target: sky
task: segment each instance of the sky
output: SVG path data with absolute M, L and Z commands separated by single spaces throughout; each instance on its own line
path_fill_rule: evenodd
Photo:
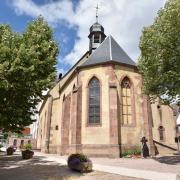
M 60 53 L 57 60 L 57 71 L 65 74 L 83 55 L 89 49 L 89 40 L 88 38 L 90 26 L 96 21 L 96 9 L 97 3 L 99 7 L 98 16 L 99 16 L 98 21 L 104 27 L 106 36 L 112 35 L 119 44 L 136 63 L 141 52 L 138 47 L 140 37 L 142 34 L 143 27 L 151 25 L 157 15 L 158 10 L 164 6 L 166 0 L 90 0 L 2 0 L 0 3 L 0 24 L 10 24 L 14 31 L 21 32 L 26 30 L 27 23 L 37 18 L 37 16 L 42 15 L 49 25 L 53 28 L 55 40 L 59 43 Z

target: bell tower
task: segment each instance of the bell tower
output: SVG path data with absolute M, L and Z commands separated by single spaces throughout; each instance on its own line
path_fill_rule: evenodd
M 98 23 L 98 9 L 99 9 L 97 5 L 96 10 L 96 21 L 90 28 L 90 33 L 88 37 L 89 39 L 89 50 L 91 54 L 92 52 L 92 51 L 96 49 L 104 40 L 106 36 L 104 33 L 104 29 L 102 25 Z

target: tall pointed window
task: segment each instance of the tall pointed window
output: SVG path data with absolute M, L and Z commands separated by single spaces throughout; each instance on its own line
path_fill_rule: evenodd
M 160 141 L 164 141 L 164 130 L 165 130 L 163 126 L 159 126 L 158 131 L 159 129 L 159 137 Z
M 100 122 L 100 84 L 98 79 L 94 77 L 94 79 L 93 77 L 89 83 L 89 124 L 99 124 Z
M 130 81 L 128 77 L 125 77 L 122 81 L 121 85 L 122 99 L 122 124 L 125 125 L 131 125 L 132 123 L 132 111 L 131 96 L 131 86 Z

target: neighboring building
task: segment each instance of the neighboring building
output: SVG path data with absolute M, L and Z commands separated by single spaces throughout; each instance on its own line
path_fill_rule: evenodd
M 8 144 L 9 146 L 13 145 L 18 147 L 19 149 L 21 145 L 22 146 L 23 146 L 29 142 L 30 143 L 31 143 L 33 148 L 35 149 L 37 148 L 36 143 L 37 136 L 38 132 L 39 120 L 39 115 L 38 113 L 34 115 L 33 119 L 35 119 L 37 120 L 30 125 L 31 126 L 25 127 L 25 128 L 22 133 L 22 135 L 17 135 L 16 133 L 12 133 L 8 139 Z M 37 107 L 37 110 L 38 112 L 41 106 L 42 102 L 41 101 Z M 44 90 L 43 95 L 47 94 L 47 91 L 45 91 Z
M 14 146 L 18 148 L 20 148 L 27 144 L 27 143 L 31 143 L 32 144 L 32 148 L 35 149 L 36 149 L 36 140 L 32 138 L 32 135 L 30 133 L 30 129 L 31 128 L 28 127 L 24 128 L 24 129 L 22 133 L 22 135 L 20 135 L 13 133 L 8 137 L 8 146 Z
M 32 136 L 33 139 L 36 139 L 37 137 L 37 132 L 38 134 L 37 130 L 38 132 L 38 125 L 39 121 L 34 121 L 36 122 L 32 122 L 34 123 L 30 125 L 30 132 Z M 39 119 L 38 115 L 35 117 Z
M 82 57 L 69 71 L 49 92 L 49 97 L 43 103 L 40 109 L 39 116 L 39 121 L 37 142 L 37 146 L 41 151 L 49 153 L 56 153 L 61 155 L 80 152 L 93 156 L 99 156 L 118 157 L 124 152 L 128 150 L 141 149 L 141 139 L 144 135 L 148 139 L 148 143 L 151 153 L 154 154 L 155 148 L 153 140 L 156 140 L 156 149 L 161 153 L 169 152 L 171 148 L 177 148 L 174 141 L 175 133 L 175 120 L 173 116 L 173 111 L 167 106 L 161 105 L 157 103 L 150 105 L 147 97 L 142 95 L 142 77 L 138 70 L 135 62 L 125 53 L 112 36 L 105 37 L 104 28 L 97 22 L 90 27 L 89 41 L 89 51 L 85 53 Z
M 39 122 L 39 113 L 35 114 L 33 119 L 36 119 L 36 121 L 32 123 L 29 127 L 30 127 L 30 133 L 33 139 L 37 139 L 38 130 Z M 42 103 L 41 101 L 37 107 L 37 111 L 39 111 L 40 108 L 42 104 Z M 44 93 L 45 94 L 48 92 Z

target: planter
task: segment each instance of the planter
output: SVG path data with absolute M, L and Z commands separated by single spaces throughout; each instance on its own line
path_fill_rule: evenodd
M 92 162 L 81 162 L 78 164 L 69 164 L 69 168 L 72 168 L 70 169 L 75 170 L 83 173 L 86 172 L 91 172 L 92 170 Z
M 87 172 L 91 172 L 92 170 L 92 161 L 84 155 L 82 154 L 73 154 L 69 156 L 68 161 L 68 166 L 70 169 L 84 173 Z
M 15 150 L 11 147 L 10 147 L 6 149 L 7 155 L 13 155 L 14 151 Z
M 25 159 L 31 159 L 33 157 L 34 153 L 33 151 L 29 150 L 23 150 L 22 153 L 22 158 Z

